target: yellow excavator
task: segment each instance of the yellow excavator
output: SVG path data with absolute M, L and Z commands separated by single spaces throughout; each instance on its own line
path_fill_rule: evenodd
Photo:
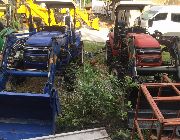
M 74 13 L 74 9 L 70 9 L 70 13 L 65 11 L 69 9 L 62 8 L 62 9 L 49 10 L 45 7 L 43 7 L 43 4 L 41 5 L 36 4 L 33 0 L 27 0 L 21 1 L 23 0 L 17 0 L 18 9 L 17 10 L 17 14 L 20 14 L 24 18 L 20 17 L 24 20 L 26 20 L 30 17 L 28 16 L 32 16 L 34 25 L 38 28 L 37 26 L 40 25 L 40 21 L 41 22 L 46 25 L 58 25 L 63 26 L 65 25 L 65 21 L 64 21 L 66 14 L 67 13 L 69 13 L 73 20 L 74 18 L 75 20 L 74 15 L 75 12 L 76 20 L 76 28 L 80 28 L 84 23 L 90 27 L 91 28 L 97 30 L 99 30 L 99 18 L 92 19 L 89 19 L 89 15 L 86 10 L 82 10 L 76 7 L 76 9 Z M 49 20 L 49 19 L 51 19 L 50 23 Z M 26 21 L 22 22 L 25 23 L 26 23 Z

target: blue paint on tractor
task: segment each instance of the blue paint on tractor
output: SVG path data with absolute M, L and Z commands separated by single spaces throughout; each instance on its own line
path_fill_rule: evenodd
M 31 138 L 39 136 L 47 135 L 52 134 L 53 130 L 53 109 L 50 102 L 51 102 L 50 97 L 48 94 L 40 94 L 24 93 L 4 92 L 0 92 L 0 103 L 1 101 L 0 110 L 0 138 L 2 138 L 8 140 L 17 140 L 27 138 Z
M 54 110 L 56 107 L 56 103 L 54 103 L 58 100 L 56 99 L 57 95 L 51 95 L 47 93 L 45 94 L 20 93 L 8 92 L 0 92 L 0 103 L 1 101 L 0 110 L 0 138 L 6 139 L 9 140 L 15 140 L 27 138 L 33 138 L 33 137 L 49 135 L 54 133 L 55 129 L 54 122 L 55 124 L 55 118 L 57 111 L 58 110 Z M 51 97 L 54 96 L 56 97 Z
M 81 37 L 79 33 L 72 33 L 70 30 L 62 34 L 61 32 L 45 32 L 43 31 L 30 36 L 25 38 L 18 38 L 17 35 L 11 34 L 7 37 L 0 74 L 0 139 L 12 140 L 16 140 L 50 135 L 55 133 L 55 120 L 60 111 L 60 104 L 59 100 L 58 93 L 54 86 L 54 81 L 56 73 L 57 72 L 63 73 L 63 71 L 70 62 L 75 59 L 80 55 L 81 51 Z M 6 89 L 6 84 L 10 76 L 23 77 L 47 77 L 47 82 L 46 82 L 42 93 L 17 93 L 16 91 L 8 92 Z M 52 54 L 57 56 L 58 58 L 56 63 L 49 64 L 49 60 Z M 9 56 L 13 57 L 11 56 L 14 55 L 14 62 L 18 62 L 18 65 L 14 65 L 11 67 L 8 65 L 12 65 L 9 61 Z M 15 58 L 19 51 L 23 51 L 22 57 Z
M 55 117 L 59 114 L 60 110 L 60 105 L 57 91 L 54 87 L 54 80 L 56 69 L 55 65 L 51 63 L 49 70 L 45 71 L 37 70 L 33 70 L 23 69 L 9 68 L 10 63 L 9 62 L 9 55 L 11 56 L 12 52 L 18 51 L 19 47 L 26 42 L 26 38 L 19 39 L 14 35 L 10 35 L 6 38 L 11 42 L 7 42 L 6 45 L 3 56 L 3 60 L 1 69 L 0 74 L 0 138 L 8 140 L 16 140 L 28 138 L 31 138 L 53 134 L 55 133 Z M 48 80 L 45 84 L 44 89 L 42 93 L 17 93 L 16 91 L 10 92 L 6 91 L 6 84 L 10 76 L 27 77 L 47 77 Z
M 27 42 L 26 43 L 27 46 L 38 46 L 36 47 L 41 46 L 51 46 L 52 44 L 52 37 L 57 36 L 62 34 L 61 32 L 55 31 L 51 32 L 45 31 L 41 31 L 43 32 L 39 32 L 35 34 L 28 38 Z
M 48 72 L 36 71 L 32 71 L 24 70 L 26 71 L 16 70 L 6 70 L 8 71 L 6 72 L 12 76 L 19 76 L 34 77 L 48 77 Z
M 4 123 L 0 123 L 0 130 L 1 130 L 4 132 L 0 132 L 0 139 L 11 140 L 19 140 L 23 138 L 23 139 L 34 138 L 38 136 L 43 136 L 50 135 L 51 130 L 49 130 L 50 126 L 47 124 L 42 124 L 44 125 L 38 124 L 40 125 L 36 124 L 31 124 L 33 123 L 27 124 L 11 123 L 12 124 Z
M 4 49 L 2 63 L 0 73 L 0 139 L 11 140 L 16 140 L 39 137 L 54 134 L 56 129 L 55 124 L 56 118 L 60 112 L 60 103 L 57 90 L 54 85 L 55 83 L 55 75 L 56 77 L 58 72 L 61 76 L 65 74 L 64 70 L 66 69 L 70 62 L 78 58 L 82 53 L 83 47 L 80 33 L 76 33 L 71 27 L 59 26 L 45 26 L 41 32 L 35 33 L 30 33 L 28 37 L 22 37 L 28 34 L 11 34 L 6 37 L 6 41 Z M 7 91 L 6 86 L 8 79 L 13 77 L 17 78 L 30 77 L 45 77 L 48 79 L 44 84 L 43 93 L 21 93 L 14 91 Z M 49 63 L 51 59 L 53 59 L 53 63 Z

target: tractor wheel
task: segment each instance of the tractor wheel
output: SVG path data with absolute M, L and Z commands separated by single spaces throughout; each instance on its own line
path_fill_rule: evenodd
M 83 64 L 84 62 L 84 44 L 85 43 L 81 42 L 81 51 L 80 55 L 81 59 L 80 57 L 80 63 Z
M 112 52 L 111 48 L 107 42 L 106 41 L 105 50 L 105 60 L 108 66 L 109 64 L 110 66 L 111 61 L 112 63 L 112 56 L 113 58 L 112 53 Z
M 111 65 L 109 68 L 109 73 L 115 77 L 119 80 L 123 79 L 125 75 L 125 71 L 124 73 L 125 70 L 122 65 L 117 63 L 118 64 Z
M 76 67 L 74 63 L 71 63 L 71 65 L 70 63 L 68 67 L 67 65 L 64 75 L 64 84 L 65 88 L 68 92 L 72 92 L 74 89 L 75 85 L 76 75 L 75 71 Z
M 110 69 L 110 74 L 117 78 L 118 80 L 119 74 L 117 68 L 114 67 Z
M 81 67 L 84 63 L 84 45 L 82 41 L 81 42 L 80 53 L 78 57 L 78 63 Z

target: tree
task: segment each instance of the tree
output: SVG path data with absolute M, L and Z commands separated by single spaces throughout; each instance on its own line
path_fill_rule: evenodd
M 115 20 L 115 10 L 116 6 L 115 8 L 116 3 L 117 3 L 122 0 L 110 0 L 112 1 L 112 5 L 111 3 L 112 7 L 112 9 L 111 20 Z

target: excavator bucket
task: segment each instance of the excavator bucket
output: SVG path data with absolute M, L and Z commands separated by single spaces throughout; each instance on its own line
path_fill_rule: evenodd
M 0 92 L 0 139 L 9 140 L 16 140 L 23 139 L 32 138 L 50 135 L 55 133 L 55 118 L 57 114 L 57 100 L 58 100 L 57 96 L 57 92 L 55 92 L 54 97 L 50 97 L 50 95 L 48 94 L 40 94 L 24 93 L 4 92 Z

